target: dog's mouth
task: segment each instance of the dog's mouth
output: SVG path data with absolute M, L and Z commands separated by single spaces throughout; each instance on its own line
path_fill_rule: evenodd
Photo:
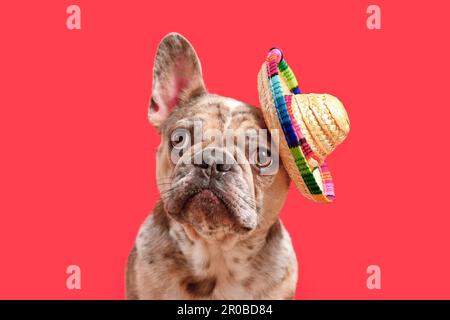
M 213 191 L 209 189 L 203 189 L 196 192 L 186 199 L 186 201 L 184 205 L 184 208 L 189 207 L 193 204 L 196 203 L 201 204 L 205 206 L 210 207 L 210 209 L 214 209 L 222 207 L 222 206 L 226 208 L 226 205 L 222 199 Z
M 219 215 L 223 215 L 229 213 L 230 210 L 226 204 L 216 193 L 209 189 L 203 189 L 189 197 L 186 201 L 184 205 L 184 210 L 188 212 L 192 212 L 209 216 L 213 217 Z
M 229 207 L 222 197 L 216 192 L 210 189 L 202 189 L 188 198 L 185 203 L 183 210 L 193 218 L 195 223 L 203 223 L 205 222 L 209 224 L 208 229 L 214 229 L 219 225 L 223 227 L 228 227 L 233 224 L 232 217 L 232 213 Z
M 190 224 L 197 232 L 207 237 L 219 233 L 230 233 L 245 234 L 253 230 L 254 226 L 241 222 L 232 204 L 222 193 L 212 188 L 203 188 L 201 189 L 191 189 L 187 196 L 182 200 L 182 204 L 179 206 L 181 215 L 182 222 Z

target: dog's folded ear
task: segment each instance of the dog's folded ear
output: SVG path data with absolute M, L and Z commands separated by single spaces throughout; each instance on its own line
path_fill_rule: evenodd
M 149 121 L 157 128 L 163 123 L 170 113 L 172 109 L 176 107 L 181 103 L 206 92 L 202 76 L 202 72 L 200 62 L 194 49 L 190 43 L 182 36 L 176 33 L 170 33 L 163 38 L 159 45 L 154 64 L 152 96 L 148 112 Z

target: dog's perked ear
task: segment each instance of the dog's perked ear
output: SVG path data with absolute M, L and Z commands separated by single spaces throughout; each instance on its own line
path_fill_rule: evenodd
M 148 112 L 148 119 L 157 129 L 166 120 L 172 109 L 178 106 L 182 101 L 186 101 L 195 96 L 201 95 L 206 92 L 202 76 L 202 72 L 200 62 L 194 49 L 190 43 L 184 37 L 177 33 L 170 33 L 163 38 L 159 45 L 154 64 L 152 96 Z

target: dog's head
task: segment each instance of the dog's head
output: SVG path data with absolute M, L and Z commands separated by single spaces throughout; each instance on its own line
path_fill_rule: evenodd
M 148 115 L 150 122 L 158 129 L 162 140 L 157 153 L 157 182 L 165 210 L 174 219 L 201 236 L 207 238 L 219 239 L 227 235 L 233 234 L 242 236 L 250 233 L 254 230 L 273 223 L 284 202 L 289 185 L 289 178 L 279 159 L 277 149 L 278 137 L 271 136 L 266 127 L 260 110 L 236 100 L 208 93 L 204 85 L 200 62 L 193 48 L 187 40 L 178 34 L 173 33 L 168 35 L 161 41 L 155 59 L 153 81 L 153 93 Z

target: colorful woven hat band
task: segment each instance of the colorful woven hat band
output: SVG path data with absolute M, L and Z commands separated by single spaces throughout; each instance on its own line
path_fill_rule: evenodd
M 321 157 L 317 156 L 312 149 L 301 129 L 302 125 L 302 113 L 299 109 L 299 101 L 293 102 L 301 92 L 300 91 L 296 77 L 287 63 L 284 59 L 281 50 L 274 48 L 270 50 L 266 60 L 267 71 L 267 75 L 277 116 L 292 157 L 304 183 L 307 187 L 308 197 L 319 202 L 331 202 L 335 199 L 334 185 L 330 171 L 325 161 L 321 161 Z M 289 89 L 291 94 L 285 94 L 281 81 L 282 79 Z M 306 189 L 302 186 L 301 191 Z

